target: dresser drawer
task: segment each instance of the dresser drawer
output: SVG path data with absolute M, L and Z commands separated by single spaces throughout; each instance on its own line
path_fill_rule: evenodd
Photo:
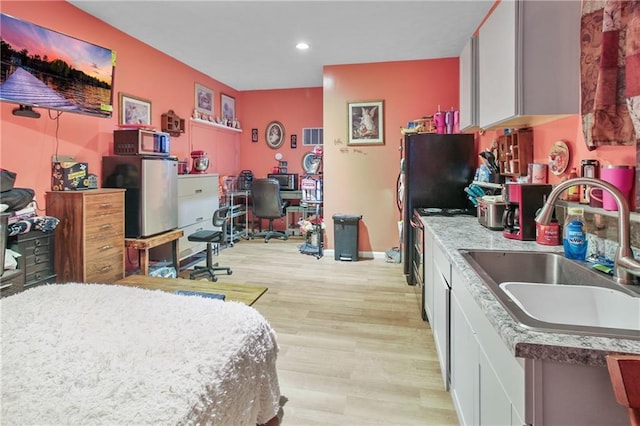
M 42 270 L 28 272 L 25 276 L 25 281 L 24 288 L 26 289 L 31 287 L 37 285 L 56 282 L 56 276 L 51 269 L 46 269 Z
M 179 251 L 180 249 L 179 258 L 181 259 L 190 256 L 206 249 L 206 243 L 188 241 L 188 235 L 192 234 L 198 231 L 206 229 L 209 230 L 214 229 L 211 222 L 203 222 L 199 223 L 193 224 L 183 228 L 184 235 L 179 240 Z
M 95 258 L 88 262 L 87 261 L 86 270 L 85 281 L 89 283 L 110 283 L 123 278 L 124 274 L 124 267 L 123 263 L 124 255 L 124 250 L 121 250 L 112 254 L 108 254 Z
M 0 276 L 0 297 L 5 297 L 19 292 L 23 290 L 24 286 L 25 277 L 24 270 L 20 269 L 16 269 L 12 270 L 5 270 L 2 276 Z
M 186 197 L 179 200 L 178 209 L 178 227 L 184 227 L 196 223 L 203 222 L 211 222 L 213 214 L 217 207 L 217 197 L 209 197 L 205 198 L 201 197 Z
M 86 197 L 85 202 L 85 215 L 86 223 L 90 225 L 92 219 L 100 218 L 106 216 L 119 217 L 123 215 L 124 203 L 122 194 L 118 193 L 109 193 L 107 194 L 91 195 Z
M 197 175 L 193 176 L 186 175 L 178 177 L 178 197 L 181 197 L 197 195 L 211 195 L 218 196 L 218 188 L 219 184 L 218 179 L 218 175 Z

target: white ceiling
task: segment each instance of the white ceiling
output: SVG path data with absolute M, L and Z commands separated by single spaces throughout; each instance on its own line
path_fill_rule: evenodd
M 469 37 L 473 34 L 493 4 L 495 0 L 387 1 L 292 1 L 217 1 L 149 0 L 127 1 L 101 0 L 68 0 L 72 4 L 116 28 L 237 90 L 277 89 L 322 86 L 322 66 L 327 65 L 415 60 L 458 56 Z M 307 51 L 298 51 L 294 45 L 299 41 L 305 41 L 311 46 Z

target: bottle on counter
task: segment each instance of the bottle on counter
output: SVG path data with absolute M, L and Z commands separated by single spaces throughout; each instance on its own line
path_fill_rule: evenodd
M 586 235 L 584 227 L 584 209 L 579 207 L 569 207 L 567 211 L 567 215 L 565 219 L 563 230 L 563 241 L 565 257 L 569 259 L 584 261 L 586 258 L 587 244 Z
M 569 187 L 567 190 L 567 195 L 566 200 L 572 202 L 579 202 L 580 200 L 580 187 L 577 185 L 576 185 Z M 572 168 L 572 169 L 569 175 L 569 179 L 577 178 L 578 176 L 576 169 L 577 168 Z

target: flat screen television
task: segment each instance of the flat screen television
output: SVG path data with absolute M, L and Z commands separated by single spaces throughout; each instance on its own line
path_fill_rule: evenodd
M 19 111 L 32 111 L 32 107 L 37 107 L 110 118 L 113 110 L 113 82 L 115 67 L 115 52 L 111 50 L 1 13 L 0 24 L 1 61 L 0 70 L 0 100 L 21 105 Z

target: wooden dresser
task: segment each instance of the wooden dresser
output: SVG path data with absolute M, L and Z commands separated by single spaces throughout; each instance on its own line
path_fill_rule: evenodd
M 10 237 L 8 240 L 8 245 L 10 249 L 22 255 L 16 259 L 18 264 L 16 271 L 23 275 L 22 277 L 13 277 L 17 280 L 10 280 L 6 284 L 11 284 L 10 288 L 5 288 L 4 278 L 3 280 L 2 296 L 19 292 L 31 287 L 43 284 L 55 282 L 54 255 L 54 231 L 43 232 L 39 230 L 34 230 L 29 232 Z
M 61 220 L 55 231 L 55 270 L 58 282 L 78 282 L 109 283 L 124 278 L 124 189 L 99 189 L 83 191 L 53 191 L 46 194 L 46 214 Z

